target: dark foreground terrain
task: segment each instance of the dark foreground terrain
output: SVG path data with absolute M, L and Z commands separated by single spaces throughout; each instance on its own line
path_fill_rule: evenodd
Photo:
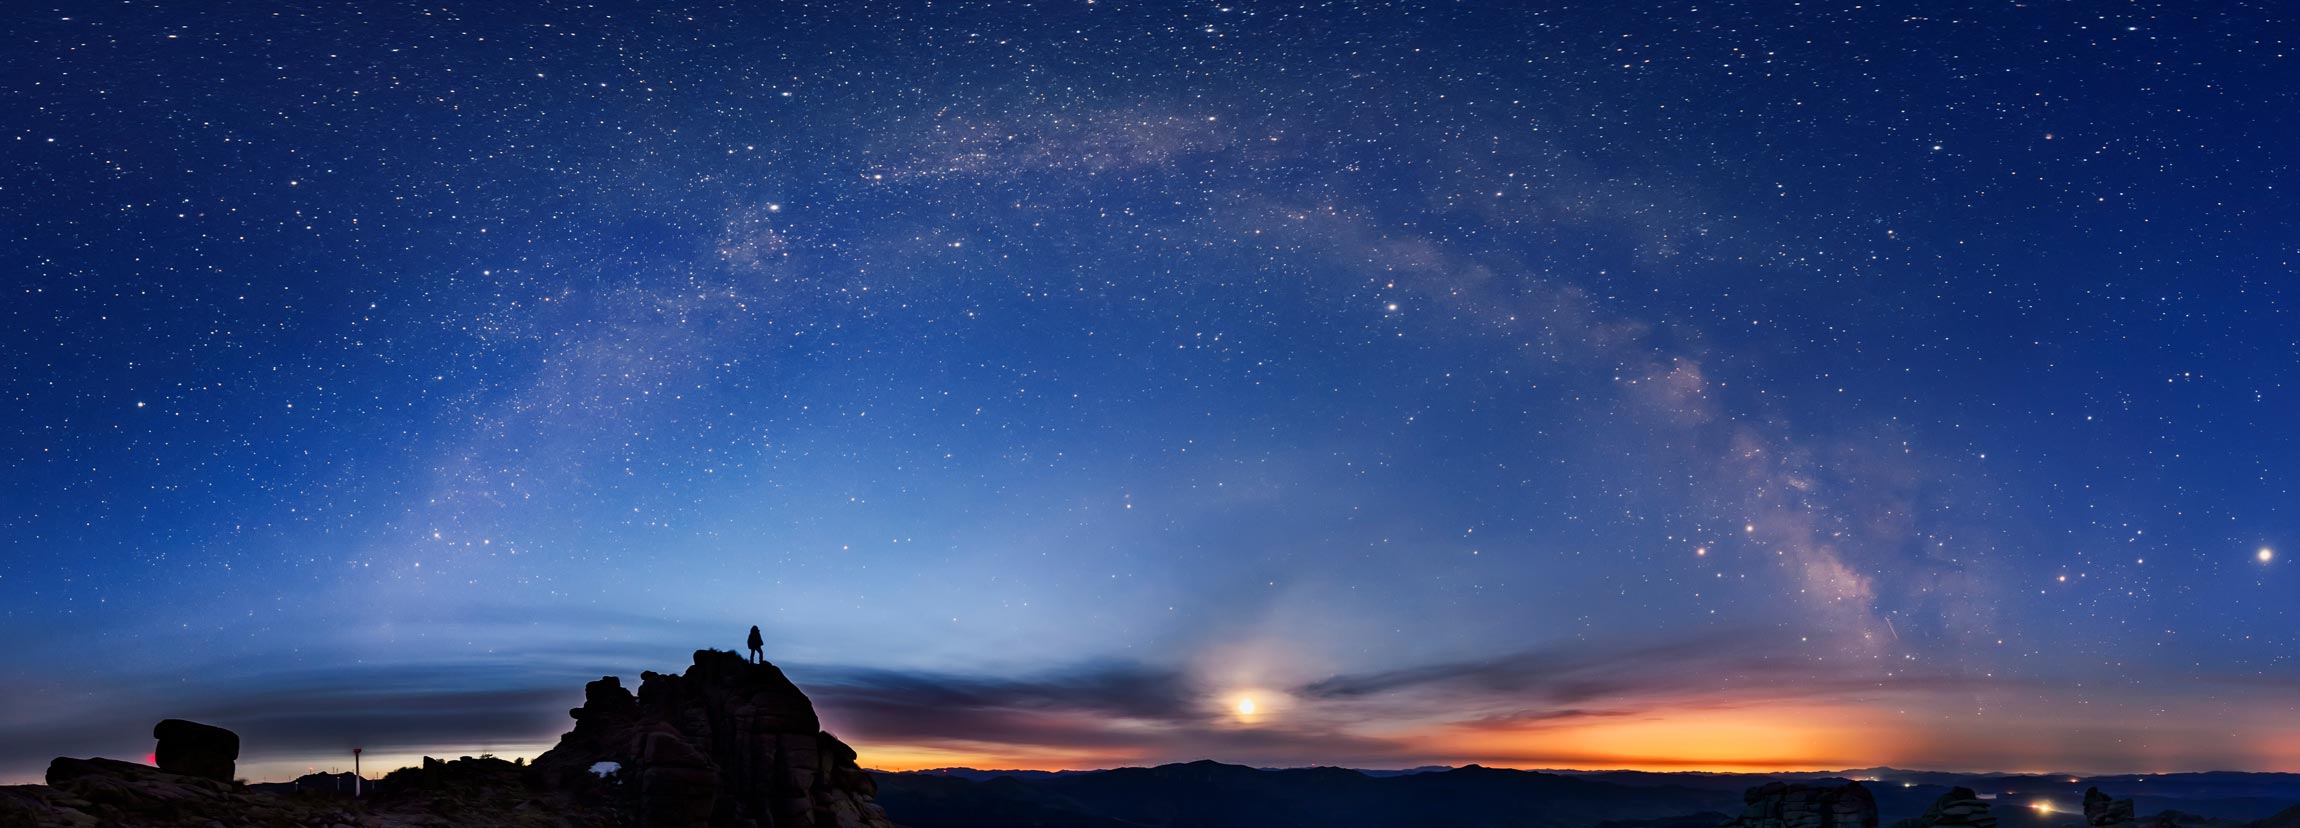
M 885 828 L 890 823 L 873 800 L 875 784 L 846 745 L 821 729 L 810 700 L 773 665 L 750 663 L 735 653 L 703 650 L 683 675 L 645 673 L 636 696 L 612 676 L 586 685 L 584 706 L 569 711 L 575 727 L 532 764 L 468 758 L 394 771 L 371 796 L 352 800 L 327 785 L 248 786 L 231 781 L 239 740 L 229 730 L 170 720 L 156 730 L 158 768 L 115 760 L 59 758 L 49 765 L 45 785 L 0 788 L 0 828 L 270 828 L 528 826 L 547 828 L 770 826 L 777 828 Z
M 1206 762 L 1151 767 L 1064 773 L 949 770 L 877 774 L 879 801 L 898 824 L 919 828 L 1182 826 L 1197 828 L 1336 828 L 1429 825 L 1543 828 L 1715 828 L 1731 820 L 1745 828 L 2300 828 L 2300 775 L 2220 773 L 2109 777 L 1938 774 L 1879 769 L 1841 774 L 1551 773 L 1472 767 L 1369 773 L 1337 768 L 1268 770 Z M 1784 818 L 1778 798 L 1758 793 L 1786 783 L 1814 791 L 1858 789 L 1861 806 L 1826 822 Z M 2086 811 L 2088 791 L 2147 792 L 2135 800 L 2093 793 L 2091 812 Z
M 0 787 L 0 828 L 458 828 L 484 826 L 519 828 L 1196 828 L 1370 828 L 1394 826 L 1473 828 L 2300 828 L 2300 775 L 2219 773 L 2102 777 L 1944 774 L 1877 769 L 1836 774 L 1552 773 L 1471 767 L 1378 771 L 1320 768 L 1268 770 L 1209 762 L 1085 772 L 986 771 L 866 773 L 849 747 L 822 729 L 810 702 L 776 667 L 705 649 L 682 675 L 644 673 L 636 695 L 613 676 L 588 683 L 572 729 L 531 765 L 480 756 L 392 771 L 359 799 L 346 795 L 350 779 L 318 774 L 288 783 L 242 784 L 232 778 L 241 745 L 232 730 L 172 719 L 155 726 L 157 767 L 105 759 L 56 758 L 43 785 Z

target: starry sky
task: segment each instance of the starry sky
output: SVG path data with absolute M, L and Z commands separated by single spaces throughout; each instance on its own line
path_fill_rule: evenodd
M 251 778 L 458 753 L 533 754 L 557 737 L 585 679 L 683 667 L 696 647 L 740 648 L 749 624 L 870 766 L 1094 767 L 1204 758 L 1244 763 L 1754 769 L 1894 766 L 2107 772 L 2300 768 L 2300 429 L 2298 21 L 2279 3 L 1708 3 L 1260 2 L 188 3 L 11 4 L 0 27 L 0 596 L 0 781 L 31 781 L 53 755 L 143 756 L 158 717 L 191 717 L 238 729 Z

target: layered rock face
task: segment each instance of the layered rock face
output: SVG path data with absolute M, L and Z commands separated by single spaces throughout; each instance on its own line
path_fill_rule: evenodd
M 1726 822 L 1721 828 L 1877 828 L 1879 821 L 1878 809 L 1872 794 L 1857 781 L 1838 786 L 1793 785 L 1775 782 L 1749 789 L 1744 795 L 1745 809 L 1740 816 Z
M 2115 799 L 2102 792 L 2095 786 L 2086 791 L 2083 806 L 2089 828 L 2130 828 L 2136 821 L 2135 802 L 2130 799 Z
M 156 766 L 167 772 L 205 778 L 228 783 L 233 780 L 240 745 L 237 733 L 220 727 L 178 719 L 166 719 L 154 726 L 153 735 L 157 742 L 154 758 Z
M 0 788 L 0 826 L 34 828 L 209 828 L 217 825 L 262 828 L 363 823 L 346 806 L 250 794 L 236 785 L 199 775 L 174 773 L 139 764 L 106 759 L 57 758 L 46 771 L 47 785 Z M 418 823 L 372 820 L 363 824 L 400 826 Z
M 0 828 L 331 828 L 631 828 L 892 828 L 875 801 L 876 786 L 846 745 L 822 730 L 808 698 L 772 665 L 749 663 L 734 653 L 705 650 L 683 675 L 644 674 L 636 697 L 613 676 L 589 683 L 573 729 L 532 766 L 482 756 L 445 762 L 426 757 L 421 767 L 399 769 L 354 800 L 334 784 L 245 786 L 231 781 L 240 740 L 228 729 L 171 719 L 156 727 L 158 768 L 113 760 L 60 758 L 51 763 L 45 786 L 0 786 Z
M 1969 788 L 1955 787 L 1934 802 L 1922 816 L 1896 822 L 1892 828 L 1995 828 L 1999 819 L 1989 812 L 1989 804 Z
M 891 824 L 875 803 L 875 782 L 857 766 L 854 750 L 821 729 L 809 699 L 772 664 L 752 664 L 736 653 L 701 649 L 683 676 L 644 672 L 636 698 L 613 676 L 586 685 L 584 706 L 570 711 L 576 727 L 533 764 L 544 785 L 611 807 L 627 821 L 653 828 L 885 828 Z

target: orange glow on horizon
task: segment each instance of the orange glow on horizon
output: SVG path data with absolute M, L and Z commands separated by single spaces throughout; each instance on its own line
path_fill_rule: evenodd
M 1645 716 L 1481 728 L 1456 728 L 1433 736 L 1431 752 L 1496 766 L 1691 771 L 1779 771 L 1788 769 L 1857 767 L 1894 754 L 1904 741 L 1897 732 L 1856 722 L 1874 721 L 1873 710 L 1807 706 L 1788 716 L 1757 709 L 1671 712 Z
M 1085 770 L 1158 763 L 1143 755 L 1121 751 L 1084 751 L 1034 745 L 1005 745 L 991 744 L 951 746 L 892 743 L 854 744 L 859 755 L 858 764 L 866 768 L 889 771 L 911 771 L 958 767 L 988 770 Z
M 1365 768 L 1479 764 L 1487 767 L 1538 770 L 1764 773 L 1830 771 L 1885 765 L 1959 771 L 2066 772 L 2072 756 L 2035 748 L 2061 724 L 2039 715 L 2008 721 L 1918 722 L 1877 704 L 1804 702 L 1730 707 L 1678 707 L 1635 714 L 1516 722 L 1434 721 L 1345 729 L 1334 735 L 1354 737 L 1377 752 L 1352 755 L 1312 755 L 1293 751 L 1241 755 L 1190 749 L 1187 738 L 1146 722 L 1087 729 L 1098 734 L 1094 747 L 967 741 L 856 743 L 865 767 L 899 771 L 952 767 L 1028 770 L 1083 770 L 1207 760 L 1251 766 L 1335 765 Z M 2215 729 L 2161 727 L 2152 733 L 2167 749 L 2155 761 L 2127 766 L 2122 760 L 2087 772 L 2104 774 L 2164 772 L 2189 765 L 2224 761 L 2232 747 L 2245 767 L 2268 771 L 2300 771 L 2300 727 L 2260 722 L 2246 741 L 2231 747 Z M 1239 695 L 1219 700 L 1224 725 L 1235 726 Z M 1254 695 L 1259 714 L 1269 713 L 1266 696 Z
M 1793 718 L 1747 710 L 1690 712 L 1678 715 L 1480 728 L 1445 726 L 1383 734 L 1394 743 L 1415 747 L 1415 754 L 1390 757 L 1337 757 L 1299 760 L 1301 765 L 1339 763 L 1359 768 L 1430 764 L 1467 765 L 1534 770 L 1632 770 L 1666 772 L 1740 772 L 1827 771 L 1875 764 L 1885 753 L 1866 748 L 1903 743 L 1890 731 L 1873 727 L 1820 724 L 1867 720 L 1851 712 L 1809 707 Z M 1073 770 L 1161 764 L 1207 758 L 1254 766 L 1289 763 L 1271 757 L 1159 756 L 1137 751 L 1073 750 L 1047 746 L 976 743 L 944 745 L 876 743 L 855 745 L 866 767 L 894 771 L 958 767 L 1023 770 Z M 1864 748 L 1855 754 L 1847 746 Z

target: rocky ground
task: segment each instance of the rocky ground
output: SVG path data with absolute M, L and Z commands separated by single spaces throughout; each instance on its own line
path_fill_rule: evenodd
M 636 697 L 611 676 L 587 685 L 585 706 L 570 711 L 577 726 L 531 766 L 489 758 L 436 761 L 391 773 L 372 796 L 353 800 L 332 792 L 259 790 L 230 780 L 238 738 L 216 728 L 172 720 L 157 729 L 165 769 L 115 760 L 59 758 L 50 764 L 45 785 L 0 787 L 0 828 L 556 828 L 891 828 L 875 799 L 875 784 L 846 745 L 821 729 L 809 699 L 772 664 L 753 664 L 733 653 L 704 650 L 683 675 L 645 673 Z

